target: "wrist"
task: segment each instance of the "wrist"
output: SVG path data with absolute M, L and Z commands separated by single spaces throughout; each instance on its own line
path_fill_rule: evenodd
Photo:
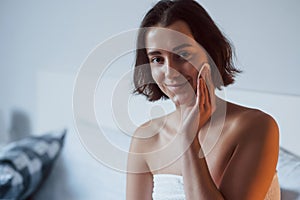
M 188 145 L 187 142 L 185 143 L 184 148 L 184 152 L 183 156 L 186 157 L 186 156 L 188 157 L 190 156 L 198 158 L 204 158 L 205 156 L 200 143 L 198 139 L 198 137 L 196 137 L 192 140 L 194 141 L 189 141 Z

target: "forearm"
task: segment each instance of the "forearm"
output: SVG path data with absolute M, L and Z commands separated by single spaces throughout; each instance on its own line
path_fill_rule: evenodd
M 184 181 L 184 187 L 187 199 L 209 199 L 207 200 L 214 199 L 224 199 L 222 195 L 216 186 L 211 176 L 204 156 L 199 157 L 199 151 L 202 151 L 199 143 L 197 137 L 191 145 L 184 154 L 182 158 L 182 173 Z

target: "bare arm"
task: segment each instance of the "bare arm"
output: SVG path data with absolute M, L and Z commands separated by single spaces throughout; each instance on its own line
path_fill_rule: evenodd
M 215 184 L 209 171 L 205 157 L 199 158 L 199 150 L 201 153 L 201 146 L 198 137 L 194 137 L 191 145 L 183 155 L 182 159 L 182 172 L 184 180 L 184 187 L 187 199 L 227 199 L 231 200 L 250 199 L 264 199 L 274 175 L 278 156 L 279 138 L 278 127 L 274 119 L 262 112 L 252 110 L 245 116 L 240 116 L 239 121 L 236 127 L 232 132 L 235 150 L 224 172 L 219 187 Z M 211 103 L 209 99 L 208 89 L 203 83 L 203 81 L 199 81 L 198 85 L 196 105 L 199 106 L 200 112 L 192 112 L 184 117 L 185 121 L 183 127 L 183 135 L 186 134 L 188 139 L 196 126 L 193 122 L 200 121 L 198 128 L 201 128 L 207 117 L 207 113 L 211 113 Z M 198 114 L 200 117 L 196 118 Z
M 152 200 L 152 189 L 153 185 L 152 180 L 152 175 L 148 173 L 138 174 L 127 173 L 127 179 L 126 198 L 128 200 L 142 200 L 140 199 L 147 200 Z
M 130 151 L 128 155 L 127 173 L 126 194 L 126 199 L 129 200 L 152 200 L 152 191 L 153 185 L 152 174 L 150 171 L 143 155 L 141 147 L 143 147 L 143 144 L 137 139 L 133 137 L 130 148 Z M 135 134 L 136 135 L 138 131 L 138 129 Z
M 227 199 L 264 199 L 271 183 L 275 172 L 278 158 L 279 144 L 279 132 L 278 127 L 274 119 L 265 114 L 259 113 L 253 116 L 253 123 L 240 124 L 244 130 L 239 143 L 236 147 L 235 151 L 224 173 L 220 186 L 220 190 Z
M 213 180 L 210 174 L 206 161 L 204 157 L 199 158 L 198 154 L 200 150 L 201 151 L 198 139 L 195 139 L 188 150 L 184 154 L 182 158 L 182 172 L 184 180 L 184 187 L 187 200 L 188 199 L 208 199 L 206 200 L 213 199 L 217 200 L 220 199 L 224 199 L 223 195 L 218 189 Z
M 181 159 L 182 163 L 182 173 L 184 181 L 184 187 L 187 200 L 188 199 L 213 199 L 217 200 L 220 199 L 224 199 L 222 193 L 218 189 L 211 176 L 199 142 L 197 134 L 194 136 L 200 130 L 210 117 L 213 110 L 214 112 L 212 102 L 210 101 L 209 94 L 208 89 L 205 84 L 204 79 L 200 77 L 198 81 L 196 101 L 194 107 L 187 109 L 182 112 L 184 116 L 181 118 L 185 119 L 182 124 L 181 130 L 183 137 L 183 145 L 185 146 L 190 143 L 191 137 L 194 138 L 190 146 L 184 153 Z M 201 155 L 202 154 L 200 159 L 199 156 L 199 151 Z
M 271 118 L 261 114 L 261 116 L 256 119 L 255 123 L 249 123 L 252 127 L 243 126 L 244 131 L 241 135 L 240 143 L 237 145 L 233 155 L 224 172 L 219 188 L 216 185 L 213 181 L 208 169 L 206 161 L 204 157 L 199 159 L 198 154 L 200 146 L 196 138 L 183 157 L 183 170 L 182 172 L 185 180 L 185 190 L 187 195 L 187 199 L 228 199 L 232 200 L 245 199 L 264 199 L 274 175 L 278 156 L 278 128 L 276 122 Z

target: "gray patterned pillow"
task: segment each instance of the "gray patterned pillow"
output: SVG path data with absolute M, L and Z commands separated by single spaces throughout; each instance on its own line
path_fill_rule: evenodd
M 51 170 L 53 164 L 60 152 L 63 145 L 66 132 L 66 130 L 63 131 L 50 133 L 40 136 L 25 138 L 11 143 L 2 149 L 0 153 L 0 199 L 25 199 L 31 195 L 35 191 Z

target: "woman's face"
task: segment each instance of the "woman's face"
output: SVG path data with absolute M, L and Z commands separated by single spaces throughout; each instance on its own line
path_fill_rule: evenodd
M 207 63 L 208 61 L 205 51 L 195 40 L 188 25 L 183 21 L 177 21 L 163 29 L 158 27 L 160 26 L 150 28 L 145 37 L 145 42 L 151 69 L 152 77 L 162 91 L 177 105 L 183 105 L 191 103 L 194 97 L 197 86 L 198 73 L 203 63 Z

